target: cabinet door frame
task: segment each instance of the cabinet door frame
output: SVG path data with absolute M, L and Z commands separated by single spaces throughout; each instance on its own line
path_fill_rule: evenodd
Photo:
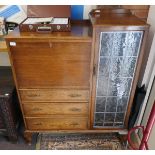
M 132 103 L 134 96 L 135 91 L 137 84 L 140 70 L 140 66 L 141 66 L 145 49 L 145 43 L 147 38 L 148 32 L 148 26 L 127 26 L 129 27 L 119 26 L 104 27 L 100 26 L 102 27 L 96 27 L 94 28 L 93 37 L 93 43 L 94 45 L 92 49 L 92 66 L 91 64 L 92 70 L 92 79 L 91 92 L 90 90 L 91 94 L 92 92 L 90 100 L 91 106 L 91 110 L 90 128 L 96 130 L 102 129 L 109 130 L 122 130 L 122 128 L 110 128 L 104 127 L 98 128 L 94 128 L 94 118 L 95 106 L 96 92 L 97 78 L 98 62 L 99 56 L 100 40 L 100 36 L 101 32 L 122 31 L 143 31 L 143 36 L 141 41 L 141 45 L 139 53 L 137 60 L 137 64 L 135 67 L 135 73 L 133 77 L 133 81 L 131 85 L 131 91 L 130 91 L 128 103 L 125 117 L 124 124 L 124 128 L 127 129 L 128 127 L 128 122 L 131 109 Z

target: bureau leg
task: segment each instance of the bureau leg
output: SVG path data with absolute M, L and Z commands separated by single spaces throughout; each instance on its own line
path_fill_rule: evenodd
M 24 138 L 26 142 L 30 145 L 31 145 L 32 139 L 32 133 L 30 132 L 25 131 L 24 134 Z

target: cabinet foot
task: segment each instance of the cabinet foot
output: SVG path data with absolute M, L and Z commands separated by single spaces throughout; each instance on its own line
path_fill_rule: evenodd
M 25 131 L 24 134 L 24 138 L 26 142 L 30 145 L 31 145 L 32 139 L 32 135 L 33 133 Z

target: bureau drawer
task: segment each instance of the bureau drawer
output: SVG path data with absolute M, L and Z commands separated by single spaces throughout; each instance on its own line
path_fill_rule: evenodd
M 88 101 L 89 95 L 88 96 L 89 92 L 88 90 L 73 90 L 69 89 L 71 90 L 55 89 L 40 89 L 42 90 L 36 89 L 37 90 L 33 89 L 28 89 L 30 90 L 26 89 L 28 90 L 19 90 L 22 101 L 28 101 L 33 102 L 33 101 L 37 102 L 56 101 L 56 102 L 61 101 L 59 102 L 71 101 L 80 102 L 84 101 Z
M 54 116 L 56 117 L 44 118 L 26 118 L 26 120 L 27 126 L 29 130 L 63 130 L 68 129 L 66 130 L 79 129 L 87 129 L 88 119 L 85 117 L 66 117 L 62 116 L 64 117 L 56 116 L 58 117 Z
M 57 115 L 65 114 L 86 115 L 88 115 L 88 103 L 25 103 L 21 106 L 23 106 L 23 109 L 26 116 L 32 116 L 36 115 L 34 116 L 41 115 L 46 115 L 59 114 Z

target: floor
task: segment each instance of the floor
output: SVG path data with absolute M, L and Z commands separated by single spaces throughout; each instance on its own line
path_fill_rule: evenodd
M 24 127 L 23 122 L 18 129 L 18 135 L 19 137 L 17 142 L 12 142 L 8 140 L 8 138 L 1 133 L 0 134 L 0 150 L 34 150 L 36 149 L 36 145 L 37 139 L 38 134 L 33 134 L 32 138 L 32 142 L 31 145 L 27 144 L 24 139 L 23 135 L 24 129 Z M 123 139 L 119 139 L 123 142 L 125 140 Z
M 0 137 L 0 150 L 35 150 L 36 146 L 37 136 L 37 134 L 34 134 L 32 138 L 32 144 L 30 145 L 26 143 L 23 137 L 23 133 L 24 129 L 23 125 L 21 125 L 18 130 L 19 136 L 18 141 L 16 142 L 12 142 L 7 139 L 7 137 L 5 137 L 1 132 Z

